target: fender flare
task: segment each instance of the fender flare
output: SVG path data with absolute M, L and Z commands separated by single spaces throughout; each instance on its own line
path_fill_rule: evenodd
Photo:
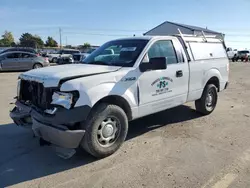
M 206 85 L 210 79 L 214 77 L 218 78 L 219 82 L 219 88 L 220 86 L 220 82 L 222 79 L 221 75 L 218 69 L 216 68 L 212 68 L 205 72 L 203 81 L 202 82 L 203 87 L 204 89 Z

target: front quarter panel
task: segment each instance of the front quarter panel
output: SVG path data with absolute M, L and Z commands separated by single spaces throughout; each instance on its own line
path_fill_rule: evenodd
M 108 96 L 114 95 L 123 97 L 129 104 L 131 108 L 136 107 L 138 106 L 137 93 L 137 81 L 136 79 L 132 81 L 124 81 L 124 76 L 125 78 L 127 74 L 117 75 L 112 75 L 112 73 L 108 73 L 111 75 L 105 74 L 93 76 L 77 79 L 71 80 L 64 83 L 62 85 L 60 90 L 63 91 L 69 91 L 78 90 L 80 95 L 79 99 L 78 100 L 75 105 L 76 107 L 79 106 L 87 105 L 91 107 L 92 107 L 101 99 Z

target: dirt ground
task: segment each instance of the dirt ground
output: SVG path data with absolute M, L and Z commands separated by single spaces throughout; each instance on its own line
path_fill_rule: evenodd
M 118 152 L 108 158 L 97 160 L 83 152 L 78 153 L 70 159 L 66 160 L 59 158 L 51 147 L 40 147 L 37 138 L 33 138 L 31 132 L 25 129 L 15 126 L 9 117 L 9 111 L 13 105 L 9 105 L 16 93 L 16 81 L 19 73 L 0 73 L 0 146 L 1 150 L 0 157 L 0 187 L 61 187 L 108 188 L 113 187 L 122 188 L 137 187 L 192 188 L 250 188 L 250 64 L 243 63 L 230 63 L 230 84 L 227 90 L 219 94 L 219 101 L 216 109 L 210 116 L 202 117 L 194 111 L 193 103 L 188 104 L 143 118 L 130 123 L 129 131 L 127 140 Z

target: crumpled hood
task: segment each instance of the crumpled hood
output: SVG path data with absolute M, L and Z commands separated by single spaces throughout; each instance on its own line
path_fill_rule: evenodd
M 92 76 L 96 74 L 107 73 L 116 71 L 121 67 L 113 66 L 96 65 L 80 64 L 73 64 L 69 65 L 66 65 L 54 66 L 37 69 L 32 70 L 22 73 L 19 77 L 22 79 L 36 81 L 42 83 L 43 83 L 44 87 L 57 87 L 61 79 L 62 80 L 68 80 L 81 77 L 88 76 Z

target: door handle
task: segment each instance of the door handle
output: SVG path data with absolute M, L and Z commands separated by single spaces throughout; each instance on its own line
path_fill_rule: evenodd
M 177 72 L 176 70 L 176 77 L 182 77 L 183 75 L 183 74 L 182 70 L 178 70 Z

